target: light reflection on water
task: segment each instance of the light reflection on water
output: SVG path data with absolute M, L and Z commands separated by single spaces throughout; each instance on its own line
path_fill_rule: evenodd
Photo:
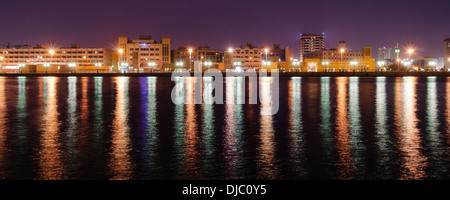
M 0 173 L 0 178 L 4 179 L 8 177 L 8 175 L 4 172 L 7 172 L 7 162 L 8 148 L 6 143 L 7 139 L 9 136 L 7 126 L 4 125 L 7 123 L 7 114 L 6 110 L 7 108 L 6 104 L 5 83 L 5 79 L 4 77 L 0 77 L 0 169 L 3 173 Z
M 336 119 L 336 123 L 335 121 L 337 131 L 335 135 L 336 143 L 336 149 L 338 156 L 337 161 L 335 164 L 338 168 L 338 179 L 351 179 L 354 175 L 354 164 L 352 158 L 351 150 L 350 131 L 350 124 L 348 118 L 348 109 L 349 109 L 347 96 L 348 77 L 337 77 L 337 100 Z
M 58 78 L 54 77 L 44 77 L 42 89 L 43 93 L 42 106 L 42 114 L 41 119 L 42 121 L 40 129 L 42 133 L 40 140 L 39 161 L 39 166 L 40 168 L 38 172 L 39 176 L 38 179 L 53 180 L 62 179 L 65 174 L 63 172 L 64 168 L 62 158 L 63 156 L 61 150 L 61 139 L 62 135 L 59 129 L 61 123 L 58 119 L 60 113 L 58 113 L 57 94 L 57 86 Z
M 289 83 L 289 130 L 290 142 L 289 153 L 289 157 L 293 160 L 294 172 L 297 173 L 296 177 L 306 178 L 307 172 L 305 169 L 305 164 L 304 162 L 306 158 L 304 151 L 305 151 L 305 140 L 303 132 L 302 113 L 302 106 L 301 81 L 301 77 L 293 77 Z
M 113 112 L 114 117 L 112 130 L 113 130 L 111 142 L 110 159 L 109 163 L 111 179 L 119 179 L 123 180 L 132 178 L 133 166 L 131 162 L 130 151 L 131 151 L 129 127 L 128 123 L 129 107 L 129 99 L 128 97 L 129 89 L 128 85 L 129 81 L 129 77 L 116 77 L 114 81 L 115 83 L 117 95 L 116 98 L 115 108 Z
M 398 146 L 400 155 L 402 172 L 400 179 L 419 179 L 424 178 L 425 175 L 423 170 L 426 164 L 426 160 L 421 151 L 421 138 L 419 135 L 419 131 L 417 127 L 418 120 L 416 114 L 417 109 L 416 104 L 417 102 L 416 97 L 416 91 L 417 77 L 403 77 L 401 81 L 400 77 L 396 79 L 395 102 L 395 107 L 396 109 L 394 122 L 397 128 L 396 135 L 399 141 Z
M 269 102 L 249 104 L 251 98 L 271 99 L 274 78 L 259 78 L 257 84 L 240 77 L 225 77 L 225 104 L 210 104 L 215 94 L 212 77 L 196 78 L 175 78 L 173 83 L 170 78 L 142 77 L 135 78 L 123 77 L 72 77 L 12 78 L 0 77 L 0 179 L 225 179 L 448 179 L 450 133 L 450 78 L 428 77 L 376 78 L 336 77 L 307 78 L 303 77 L 280 78 L 279 112 L 274 115 L 263 115 L 275 107 Z M 197 91 L 205 91 L 200 104 L 195 98 Z M 171 99 L 172 95 L 181 104 L 174 104 Z

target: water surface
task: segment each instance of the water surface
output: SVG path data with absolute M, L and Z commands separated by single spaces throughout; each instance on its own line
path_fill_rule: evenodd
M 214 96 L 212 78 L 178 78 L 173 82 L 166 77 L 0 77 L 0 179 L 204 179 L 400 179 L 449 179 L 450 154 L 450 78 L 440 77 L 401 77 L 393 78 L 323 77 L 319 78 L 283 77 L 279 78 L 279 111 L 274 115 L 262 115 L 273 107 L 269 104 L 250 104 L 249 100 L 253 95 L 251 83 L 242 78 L 232 77 L 224 78 L 224 104 L 174 104 L 170 96 L 174 87 L 175 99 L 193 101 L 195 84 L 201 82 L 201 87 L 206 91 L 203 95 L 204 101 L 211 101 Z M 261 98 L 270 98 L 274 78 L 260 78 L 256 87 Z M 241 90 L 242 84 L 247 89 Z

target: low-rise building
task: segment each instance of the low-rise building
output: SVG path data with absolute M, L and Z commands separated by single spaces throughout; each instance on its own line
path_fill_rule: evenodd
M 59 48 L 49 48 L 43 45 L 38 45 L 34 47 L 28 45 L 7 49 L 0 49 L 0 63 L 2 72 L 23 72 L 40 73 L 45 72 L 49 73 L 68 72 L 109 72 L 113 70 L 113 63 L 115 59 L 113 50 L 101 48 L 83 48 L 78 45 L 72 45 L 71 47 Z
M 139 39 L 131 40 L 127 37 L 118 37 L 118 46 L 119 50 L 118 54 L 118 62 L 117 66 L 119 71 L 141 72 L 161 71 L 163 64 L 171 64 L 171 50 L 170 52 L 171 44 L 171 38 L 167 37 L 163 37 L 160 42 L 153 40 L 151 36 L 140 36 Z
M 251 69 L 257 70 L 261 68 L 263 52 L 260 48 L 256 47 L 254 47 L 252 43 L 248 43 L 245 45 L 241 45 L 240 47 L 236 48 L 231 48 L 225 51 L 224 54 L 224 65 L 225 69 L 233 69 L 237 68 L 242 70 L 246 70 Z

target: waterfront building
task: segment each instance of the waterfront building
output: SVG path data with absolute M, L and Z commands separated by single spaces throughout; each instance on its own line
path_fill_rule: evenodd
M 241 70 L 256 69 L 254 70 L 260 69 L 262 64 L 262 60 L 268 60 L 267 55 L 262 49 L 255 47 L 250 43 L 245 44 L 247 45 L 242 45 L 236 48 L 230 48 L 224 52 L 224 65 L 225 69 L 236 69 Z
M 351 50 L 346 47 L 345 41 L 340 41 L 339 44 L 339 48 L 325 49 L 318 51 L 307 53 L 304 54 L 304 58 L 316 58 L 322 60 L 333 62 L 340 62 L 349 61 L 357 59 L 362 59 L 363 57 L 363 52 L 361 51 L 355 51 Z
M 113 69 L 113 64 L 116 59 L 115 54 L 112 50 L 101 48 L 83 48 L 79 45 L 72 45 L 71 47 L 55 48 L 50 48 L 44 45 L 37 45 L 33 47 L 29 45 L 24 45 L 22 46 L 12 46 L 14 48 L 0 49 L 0 58 L 1 72 L 11 73 L 24 72 L 36 73 L 81 72 L 111 72 Z
M 324 34 L 320 35 L 321 34 L 301 34 L 300 37 L 300 61 L 303 62 L 304 56 L 305 53 L 316 52 L 325 49 L 325 45 L 324 40 L 325 42 L 325 38 Z
M 223 54 L 218 50 L 213 50 L 208 46 L 201 46 L 197 48 L 179 47 L 177 48 L 179 49 L 172 50 L 172 60 L 175 62 L 179 61 L 183 61 L 185 63 L 196 61 L 210 61 L 214 63 L 219 63 L 223 62 Z M 189 59 L 189 56 L 191 56 L 191 59 Z
M 187 70 L 191 72 L 194 72 L 195 70 L 199 70 L 203 72 L 207 71 L 209 69 L 217 69 L 223 72 L 227 71 L 224 67 L 224 63 L 222 62 L 202 61 L 195 61 L 191 62 L 191 65 L 182 61 L 174 61 L 174 62 L 170 64 L 164 65 L 163 70 L 163 72 L 172 72 L 181 71 L 182 69 Z
M 375 71 L 375 61 L 372 57 L 372 47 L 363 47 L 361 51 L 355 51 L 351 50 L 346 47 L 345 41 L 339 41 L 339 49 L 334 48 L 332 49 L 325 49 L 320 51 L 312 52 L 304 54 L 304 61 L 302 64 L 302 71 L 309 71 L 313 72 L 330 71 L 334 72 L 345 71 Z
M 378 58 L 376 59 L 381 60 L 393 60 L 395 59 L 394 50 L 393 48 L 387 47 L 381 47 L 383 48 L 378 48 Z
M 447 70 L 450 69 L 450 38 L 446 38 L 444 41 L 444 58 L 446 61 L 446 65 L 445 65 Z
M 293 61 L 294 59 L 294 53 L 292 48 L 288 46 L 285 47 L 285 48 L 281 50 L 281 54 L 280 57 L 281 61 Z
M 117 64 L 119 71 L 138 72 L 143 72 L 160 71 L 165 64 L 171 64 L 171 50 L 170 52 L 171 44 L 171 37 L 163 37 L 160 42 L 153 40 L 151 36 L 140 36 L 139 39 L 131 40 L 127 37 L 118 37 L 118 46 L 119 50 L 118 54 L 118 64 Z

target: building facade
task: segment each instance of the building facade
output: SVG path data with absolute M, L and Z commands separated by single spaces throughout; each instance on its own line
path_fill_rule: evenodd
M 294 53 L 292 48 L 288 46 L 285 47 L 285 48 L 281 50 L 281 57 L 280 55 L 281 61 L 293 61 L 294 59 Z
M 395 58 L 394 52 L 394 48 L 386 47 L 381 47 L 383 48 L 378 48 L 378 55 L 377 59 L 380 60 L 394 60 Z
M 259 48 L 255 47 L 250 43 L 245 44 L 247 45 L 241 45 L 240 47 L 236 48 L 231 48 L 225 51 L 224 54 L 224 65 L 225 69 L 234 69 L 238 68 L 243 70 L 254 69 L 260 69 L 261 67 L 262 62 L 263 58 L 263 51 Z
M 4 72 L 35 72 L 39 73 L 46 72 L 50 73 L 67 72 L 99 72 L 97 71 L 105 72 L 109 72 L 113 70 L 113 63 L 115 59 L 113 50 L 101 48 L 83 48 L 78 45 L 72 45 L 71 47 L 54 49 L 41 45 L 33 47 L 27 45 L 19 47 L 7 49 L 0 49 L 0 60 L 1 70 Z
M 319 51 L 313 52 L 308 53 L 304 55 L 304 61 L 302 64 L 302 71 L 319 72 L 351 72 L 355 71 L 356 72 L 375 71 L 375 61 L 372 57 L 372 47 L 363 47 L 361 51 L 355 51 L 347 49 L 344 40 L 339 43 L 339 49 L 327 49 Z
M 324 49 L 325 49 L 325 45 L 324 40 L 325 42 L 325 38 L 324 34 L 320 35 L 318 34 L 301 34 L 300 39 L 300 61 L 302 62 L 304 58 L 304 54 L 307 53 L 320 51 Z
M 165 64 L 171 64 L 171 38 L 167 37 L 163 37 L 160 42 L 153 40 L 151 36 L 140 36 L 139 39 L 131 40 L 127 37 L 118 37 L 118 47 L 119 49 L 118 62 L 117 64 L 119 71 L 144 72 L 155 71 L 160 71 Z
M 223 62 L 223 54 L 218 50 L 213 50 L 208 46 L 201 46 L 198 48 L 178 47 L 180 48 L 176 49 L 172 50 L 172 58 L 173 62 L 181 62 L 186 63 L 196 61 L 206 61 L 215 63 L 219 63 Z M 191 49 L 191 52 L 189 52 L 189 49 Z M 188 58 L 191 57 L 191 59 Z
M 444 60 L 446 60 L 446 64 L 445 66 L 447 70 L 450 69 L 450 38 L 446 38 L 444 41 Z

